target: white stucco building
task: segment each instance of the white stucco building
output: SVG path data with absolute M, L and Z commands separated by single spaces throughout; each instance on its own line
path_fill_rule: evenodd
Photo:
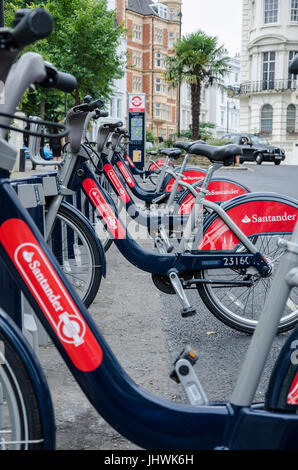
M 228 92 L 215 85 L 211 87 L 203 87 L 201 97 L 201 112 L 200 117 L 202 122 L 210 122 L 216 125 L 213 131 L 214 136 L 220 137 L 229 132 L 239 132 L 240 106 L 238 97 L 228 97 Z M 192 123 L 191 106 L 191 97 L 189 84 L 183 83 L 181 87 L 181 104 L 180 108 L 181 118 L 181 130 L 185 130 L 189 129 Z M 224 85 L 234 89 L 239 87 L 240 81 L 240 58 L 237 56 L 229 59 L 230 72 L 224 79 Z
M 124 74 L 122 78 L 117 80 L 114 80 L 112 85 L 113 93 L 110 98 L 110 102 L 106 104 L 106 109 L 109 113 L 109 118 L 101 118 L 94 123 L 91 133 L 90 139 L 95 142 L 96 138 L 98 129 L 102 122 L 106 121 L 111 122 L 111 121 L 115 122 L 122 121 L 125 128 L 126 124 L 127 125 L 126 121 L 127 105 L 127 93 L 126 95 L 127 88 L 127 84 L 125 68 L 125 63 L 127 47 L 127 42 L 124 36 L 121 40 L 117 53 L 124 59 Z M 107 0 L 107 6 L 109 10 L 116 10 L 116 0 Z
M 266 134 L 271 143 L 286 149 L 286 163 L 298 163 L 298 143 L 297 108 L 296 77 L 289 74 L 288 69 L 289 63 L 298 50 L 298 0 L 243 0 L 243 16 L 242 37 L 240 103 L 240 130 L 244 132 L 250 132 Z

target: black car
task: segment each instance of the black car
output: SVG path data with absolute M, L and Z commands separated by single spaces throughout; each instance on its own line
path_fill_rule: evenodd
M 254 161 L 260 165 L 263 161 L 268 162 L 272 162 L 276 165 L 280 165 L 281 161 L 285 160 L 285 151 L 279 148 L 271 146 L 269 142 L 266 137 L 258 135 L 242 133 L 236 134 L 232 133 L 224 136 L 223 139 L 231 143 L 237 144 L 241 146 L 244 154 L 240 156 L 240 163 L 247 161 Z

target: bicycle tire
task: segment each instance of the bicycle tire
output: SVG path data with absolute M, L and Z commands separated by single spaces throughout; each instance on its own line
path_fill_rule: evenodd
M 43 428 L 40 409 L 33 385 L 22 359 L 17 352 L 9 340 L 0 332 L 0 343 L 1 347 L 0 352 L 0 406 L 1 410 L 0 417 L 0 449 L 5 450 L 44 450 Z
M 210 284 L 197 284 L 197 290 L 202 300 L 210 312 L 223 323 L 236 330 L 249 334 L 253 334 L 262 311 L 263 306 L 271 285 L 273 277 L 276 272 L 280 257 L 283 249 L 275 247 L 277 239 L 284 238 L 290 240 L 291 234 L 279 235 L 262 234 L 251 238 L 254 244 L 263 247 L 262 255 L 268 258 L 275 256 L 274 264 L 274 274 L 266 279 L 257 274 L 253 275 L 245 273 L 241 274 L 241 270 L 231 269 L 204 271 L 197 273 L 198 278 L 202 280 L 219 279 L 223 278 L 228 282 L 230 280 L 252 280 L 253 283 L 251 287 L 244 287 L 218 286 Z M 284 315 L 281 319 L 278 328 L 277 333 L 285 332 L 295 327 L 298 321 L 298 288 L 293 288 L 288 300 Z M 247 252 L 242 245 L 239 245 L 236 251 Z M 244 317 L 244 314 L 248 315 L 252 318 Z
M 57 214 L 50 240 L 49 245 L 67 277 L 79 295 L 81 299 L 87 308 L 92 304 L 98 292 L 100 286 L 102 275 L 101 254 L 99 250 L 95 232 L 91 231 L 75 213 L 66 206 L 61 205 Z M 84 272 L 82 268 L 82 276 L 78 278 L 77 256 L 74 252 L 74 245 L 85 248 L 79 248 L 83 253 L 79 255 L 82 264 L 82 258 L 87 260 L 87 265 Z M 61 224 L 66 224 L 67 240 L 62 235 L 62 231 Z M 76 239 L 77 243 L 70 246 L 73 239 Z M 71 257 L 70 263 L 68 260 L 69 253 Z M 87 280 L 83 286 L 85 276 Z

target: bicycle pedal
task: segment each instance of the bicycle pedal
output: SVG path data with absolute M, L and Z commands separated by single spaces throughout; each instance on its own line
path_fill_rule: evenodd
M 197 362 L 198 357 L 196 353 L 190 346 L 186 346 L 184 350 L 180 354 L 174 363 L 174 370 L 170 374 L 170 378 L 182 386 L 190 403 L 191 404 L 196 406 L 201 405 L 206 405 L 208 401 L 207 397 L 203 388 L 192 366 Z
M 178 356 L 173 363 L 174 367 L 173 371 L 170 374 L 170 378 L 180 384 L 180 380 L 175 369 L 175 367 L 177 363 L 180 359 L 185 359 L 189 361 L 191 365 L 193 365 L 197 362 L 198 358 L 198 356 L 194 349 L 189 345 L 186 345 L 184 349 L 180 352 Z
M 190 317 L 195 315 L 197 313 L 195 308 L 191 307 L 189 308 L 185 308 L 181 310 L 181 316 L 184 318 Z

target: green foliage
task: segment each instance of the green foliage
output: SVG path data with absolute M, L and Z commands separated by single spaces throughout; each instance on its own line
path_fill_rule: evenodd
M 222 83 L 223 76 L 229 71 L 227 51 L 223 46 L 218 46 L 217 41 L 217 37 L 208 36 L 203 31 L 199 30 L 197 32 L 184 36 L 175 43 L 174 48 L 174 55 L 167 58 L 167 70 L 165 75 L 169 82 L 175 87 L 184 81 L 190 84 L 199 84 L 203 82 L 207 85 L 212 85 L 215 83 Z
M 191 90 L 192 112 L 192 140 L 198 140 L 200 132 L 200 106 L 202 85 L 211 86 L 214 84 L 223 85 L 223 78 L 229 71 L 227 52 L 223 46 L 218 46 L 217 41 L 217 37 L 208 36 L 204 32 L 200 31 L 184 36 L 175 43 L 173 56 L 167 57 L 167 69 L 165 73 L 165 77 L 172 86 L 176 87 L 183 82 L 189 83 Z
M 87 94 L 99 98 L 107 99 L 112 91 L 111 87 L 113 79 L 120 78 L 123 74 L 123 59 L 118 54 L 117 50 L 121 35 L 124 30 L 122 26 L 115 27 L 116 11 L 107 11 L 107 0 L 61 0 L 27 1 L 14 0 L 6 3 L 5 19 L 8 26 L 14 17 L 13 11 L 19 8 L 44 6 L 54 19 L 54 31 L 49 37 L 32 45 L 26 49 L 39 53 L 48 61 L 52 63 L 60 70 L 73 74 L 78 80 L 78 89 L 72 97 L 68 97 L 69 105 L 77 103 Z M 54 90 L 41 91 L 28 94 L 22 104 L 23 110 L 28 113 L 34 110 L 38 114 L 42 99 L 46 99 L 46 117 L 63 115 L 62 109 L 64 105 L 64 95 Z
M 212 138 L 212 132 L 207 129 L 212 129 L 216 127 L 214 123 L 208 122 L 202 122 L 200 123 L 199 132 L 199 136 L 198 138 L 205 141 Z M 193 140 L 192 135 L 192 129 L 190 128 L 191 129 L 181 131 L 180 134 L 180 138 L 184 139 Z M 175 136 L 177 137 L 177 133 Z
M 210 145 L 219 146 L 225 145 L 229 142 L 228 141 L 220 138 L 209 138 L 211 139 L 207 139 L 206 143 Z
M 153 132 L 150 130 L 146 130 L 146 142 L 150 142 L 150 143 L 154 144 L 156 143 Z

